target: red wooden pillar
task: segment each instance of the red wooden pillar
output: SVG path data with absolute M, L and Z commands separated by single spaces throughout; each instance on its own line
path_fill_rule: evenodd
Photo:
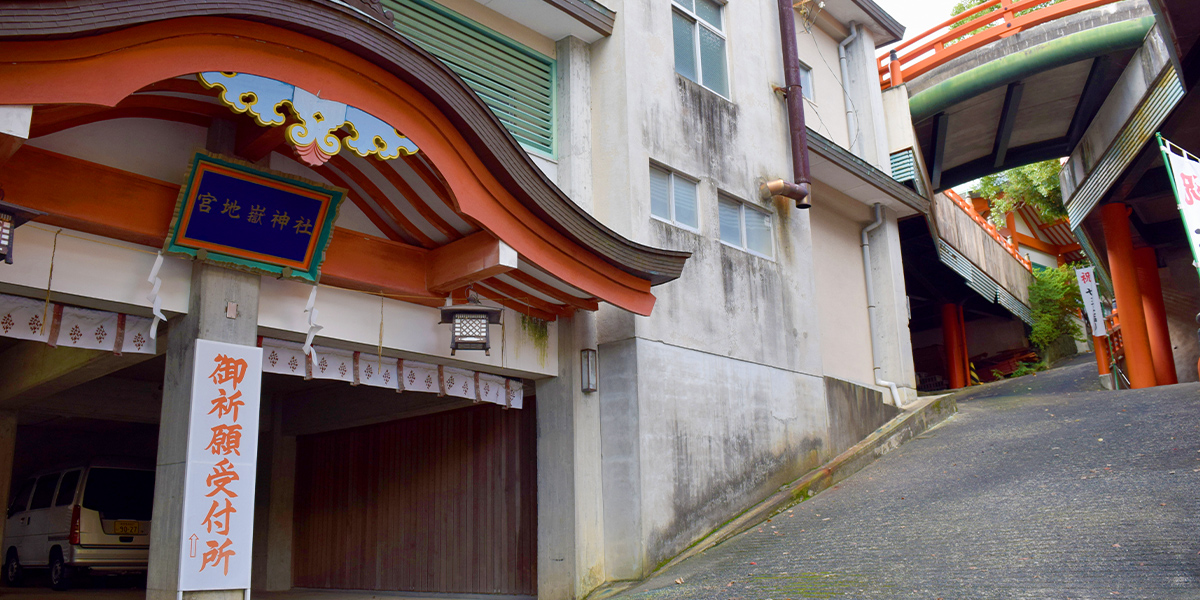
M 1113 285 L 1120 317 L 1128 373 L 1132 389 L 1157 386 L 1154 364 L 1135 262 L 1128 217 L 1129 208 L 1124 203 L 1110 203 L 1101 208 L 1102 222 Z
M 1178 382 L 1158 268 L 1155 249 L 1148 247 L 1134 249 L 1134 258 L 1139 286 L 1142 294 L 1142 307 L 1145 315 L 1155 373 L 1158 385 L 1170 385 Z
M 959 314 L 957 305 L 950 303 L 942 304 L 942 323 L 945 353 L 945 361 L 949 383 L 951 389 L 959 389 L 966 386 L 966 378 L 962 356 L 963 352 L 959 330 Z
M 958 334 L 960 342 L 961 352 L 961 359 L 963 364 L 964 382 L 965 387 L 971 385 L 971 379 L 969 349 L 966 333 L 965 325 L 964 308 L 960 303 L 957 307 L 958 325 Z
M 1093 336 L 1093 340 L 1094 352 L 1098 368 L 1099 375 L 1109 375 L 1111 372 L 1110 359 L 1108 349 L 1108 341 L 1106 337 L 1098 336 Z

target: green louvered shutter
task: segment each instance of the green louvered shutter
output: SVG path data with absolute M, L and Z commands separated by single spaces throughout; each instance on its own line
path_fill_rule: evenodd
M 384 6 L 395 14 L 395 26 L 401 33 L 444 62 L 472 88 L 492 110 L 515 138 L 530 150 L 553 157 L 555 152 L 554 131 L 554 60 L 530 49 L 480 24 L 428 0 L 383 0 Z

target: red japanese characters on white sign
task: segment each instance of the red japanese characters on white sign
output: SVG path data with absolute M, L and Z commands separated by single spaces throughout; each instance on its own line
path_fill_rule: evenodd
M 259 424 L 262 348 L 197 339 L 192 388 L 192 403 L 188 441 L 184 496 L 179 589 L 187 591 L 249 589 L 250 581 L 256 458 Z
M 1094 336 L 1102 336 L 1107 334 L 1098 287 L 1095 278 L 1094 267 L 1076 269 L 1077 279 L 1084 307 L 1082 312 L 1092 327 Z

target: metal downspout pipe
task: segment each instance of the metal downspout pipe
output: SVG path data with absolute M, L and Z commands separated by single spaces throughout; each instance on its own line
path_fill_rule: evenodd
M 846 47 L 857 39 L 859 25 L 853 21 L 849 23 L 850 34 L 839 43 L 838 48 L 842 86 L 843 91 L 847 125 L 851 152 L 857 156 L 861 156 L 860 145 L 860 136 L 856 135 L 857 127 L 855 114 L 849 89 L 848 60 L 846 52 Z
M 869 234 L 883 224 L 882 206 L 877 202 L 874 206 L 875 219 L 861 231 L 861 243 L 865 281 L 865 289 L 868 306 L 868 313 L 874 381 L 876 385 L 887 387 L 890 391 L 893 405 L 898 408 L 903 407 L 896 383 L 882 379 L 881 372 L 882 367 L 876 337 L 876 306 L 871 269 L 871 257 L 869 243 Z
M 793 199 L 797 208 L 804 209 L 810 208 L 809 198 L 811 186 L 806 126 L 804 116 L 803 95 L 796 37 L 794 10 L 792 0 L 778 0 L 782 53 L 785 75 L 786 101 L 789 125 L 789 137 L 792 161 L 792 182 L 776 180 L 760 186 L 760 194 L 766 199 L 776 196 L 783 196 Z

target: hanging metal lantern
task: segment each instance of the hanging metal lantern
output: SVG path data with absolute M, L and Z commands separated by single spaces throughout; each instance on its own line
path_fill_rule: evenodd
M 0 260 L 7 264 L 13 264 L 13 249 L 15 229 L 26 222 L 45 213 L 2 202 L 4 195 L 0 188 Z
M 472 294 L 467 304 L 451 305 L 448 298 L 447 305 L 440 308 L 441 314 L 441 324 L 451 324 L 451 356 L 458 350 L 482 350 L 490 357 L 489 324 L 499 324 L 503 308 L 483 306 L 476 295 Z

